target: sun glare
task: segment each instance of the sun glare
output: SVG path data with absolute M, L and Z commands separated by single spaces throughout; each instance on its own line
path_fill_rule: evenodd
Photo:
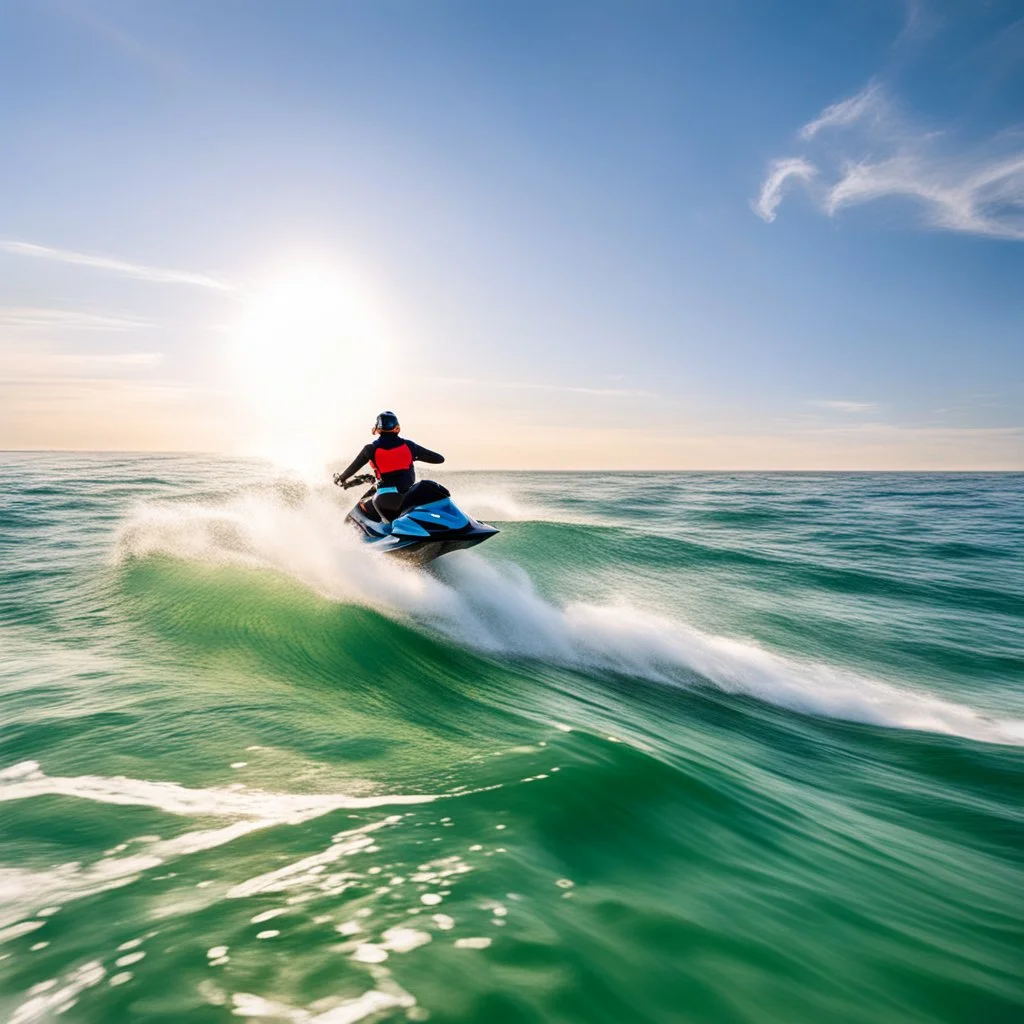
M 353 428 L 353 409 L 362 409 L 362 396 L 374 390 L 374 367 L 379 363 L 381 339 L 374 336 L 360 303 L 341 276 L 327 268 L 308 266 L 293 268 L 250 296 L 238 321 L 232 330 L 231 361 L 236 385 L 247 407 L 252 432 L 243 447 L 298 469 L 320 468 L 327 454 L 335 450 L 342 433 Z

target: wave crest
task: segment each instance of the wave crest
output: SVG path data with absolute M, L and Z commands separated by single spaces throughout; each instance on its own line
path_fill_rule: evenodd
M 628 675 L 672 686 L 708 682 L 724 691 L 748 695 L 799 712 L 879 725 L 957 735 L 981 742 L 1024 744 L 1024 721 L 991 718 L 970 707 L 917 690 L 877 680 L 843 668 L 802 661 L 776 654 L 748 641 L 713 635 L 620 602 L 602 605 L 578 602 L 560 606 L 538 595 L 528 575 L 515 564 L 494 565 L 473 553 L 452 554 L 431 574 L 387 562 L 364 548 L 344 522 L 344 511 L 327 492 L 242 492 L 216 504 L 184 503 L 142 505 L 118 533 L 116 558 L 138 558 L 158 553 L 187 560 L 265 568 L 285 574 L 332 600 L 368 605 L 386 615 L 414 623 L 483 653 L 543 661 L 571 668 Z

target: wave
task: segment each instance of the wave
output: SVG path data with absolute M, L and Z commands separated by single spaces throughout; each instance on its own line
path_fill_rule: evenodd
M 191 789 L 177 783 L 102 776 L 59 777 L 46 775 L 35 761 L 24 761 L 0 771 L 0 803 L 57 795 L 116 805 L 149 807 L 175 816 L 227 818 L 232 823 L 222 827 L 187 832 L 167 840 L 145 835 L 108 852 L 91 866 L 70 862 L 41 872 L 18 868 L 0 868 L 0 927 L 19 921 L 47 902 L 64 902 L 131 884 L 145 872 L 173 859 L 211 849 L 258 831 L 280 825 L 300 824 L 340 809 L 368 809 L 425 804 L 438 799 L 434 794 L 354 797 L 343 794 L 298 794 L 266 792 L 239 785 L 228 788 Z M 347 832 L 346 836 L 365 833 L 400 820 L 392 816 Z M 27 931 L 33 921 L 13 926 Z M 0 942 L 17 935 L 0 933 Z M 350 852 L 347 845 L 338 847 L 338 852 Z
M 493 564 L 473 552 L 450 555 L 430 573 L 386 562 L 364 547 L 343 522 L 344 512 L 326 491 L 243 491 L 218 502 L 149 504 L 138 507 L 118 533 L 114 554 L 118 562 L 158 554 L 211 564 L 233 564 L 281 572 L 331 600 L 366 605 L 390 617 L 410 622 L 484 654 L 527 659 L 590 672 L 613 673 L 670 685 L 711 684 L 726 692 L 751 696 L 794 711 L 869 724 L 942 733 L 990 743 L 1024 744 L 1024 720 L 992 718 L 971 707 L 834 666 L 802 661 L 771 652 L 749 641 L 714 635 L 621 602 L 599 605 L 580 601 L 559 605 L 539 595 L 526 571 L 514 564 Z
M 341 808 L 375 808 L 429 803 L 437 798 L 432 795 L 353 797 L 341 794 L 308 795 L 257 791 L 243 787 L 196 789 L 174 783 L 101 776 L 55 777 L 46 775 L 35 761 L 25 761 L 0 771 L 0 802 L 54 795 L 70 796 L 103 803 L 144 806 L 182 817 L 211 816 L 236 820 L 224 827 L 187 832 L 165 841 L 155 836 L 142 836 L 119 845 L 88 866 L 75 861 L 39 871 L 23 868 L 0 868 L 0 945 L 38 930 L 67 903 L 133 884 L 149 871 L 182 857 L 212 849 L 261 829 L 284 824 L 299 824 Z M 326 850 L 210 895 L 210 899 L 235 899 L 311 885 L 333 892 L 344 891 L 353 876 L 349 871 L 340 885 L 329 886 L 330 875 L 321 874 L 325 866 L 377 847 L 372 833 L 401 822 L 401 815 L 391 815 L 335 834 Z M 388 972 L 378 967 L 374 973 L 377 987 L 320 1013 L 267 1001 L 256 995 L 236 993 L 231 998 L 237 1016 L 266 1016 L 304 1022 L 330 1024 L 354 1022 L 393 1007 L 412 1007 L 416 1000 L 390 980 Z M 11 1023 L 30 1024 L 63 1013 L 84 990 L 101 982 L 108 972 L 96 959 L 74 969 L 64 977 L 35 987 L 13 1012 Z M 212 1002 L 228 1003 L 227 992 Z M 405 944 L 393 948 L 414 948 L 405 935 Z M 393 929 L 397 933 L 412 933 L 407 929 Z

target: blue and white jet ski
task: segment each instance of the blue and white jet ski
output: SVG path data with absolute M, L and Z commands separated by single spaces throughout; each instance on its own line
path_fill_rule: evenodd
M 386 554 L 422 564 L 455 550 L 472 547 L 499 533 L 496 528 L 473 519 L 456 506 L 446 488 L 432 481 L 418 482 L 408 493 L 406 503 L 393 521 L 382 520 L 372 501 L 374 489 L 370 489 L 347 515 L 346 520 L 362 532 L 365 543 Z M 373 477 L 362 475 L 351 479 L 344 485 L 348 488 L 374 482 Z

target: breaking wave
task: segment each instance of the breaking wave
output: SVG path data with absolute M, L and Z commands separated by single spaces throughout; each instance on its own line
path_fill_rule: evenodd
M 207 564 L 230 564 L 282 573 L 332 601 L 362 605 L 487 655 L 531 660 L 591 673 L 612 673 L 669 685 L 710 684 L 726 692 L 750 696 L 798 712 L 882 726 L 943 733 L 991 743 L 1024 744 L 1024 721 L 991 717 L 964 704 L 831 665 L 797 660 L 771 651 L 747 640 L 714 635 L 621 601 L 599 604 L 575 601 L 559 604 L 540 595 L 526 570 L 513 563 L 492 562 L 475 553 L 455 553 L 429 572 L 389 563 L 367 550 L 344 524 L 344 509 L 326 492 L 243 491 L 221 501 L 156 503 L 139 506 L 118 532 L 114 558 L 119 562 L 158 555 Z

